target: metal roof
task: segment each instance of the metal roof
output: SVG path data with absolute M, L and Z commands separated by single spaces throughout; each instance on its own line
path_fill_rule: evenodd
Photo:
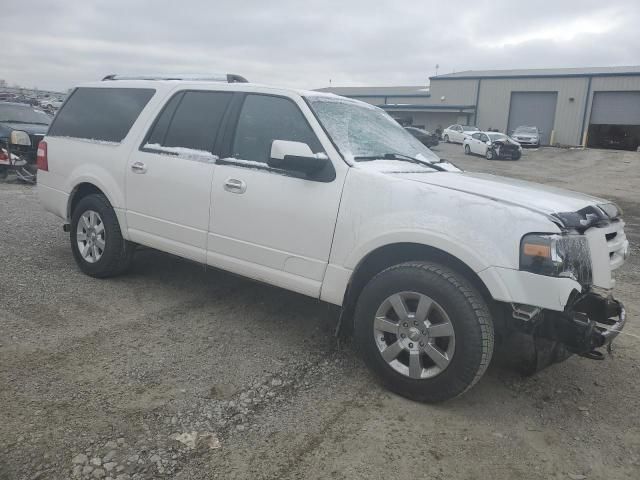
M 599 67 L 565 68 L 533 69 L 493 70 L 471 70 L 429 77 L 432 80 L 471 79 L 490 78 L 515 78 L 520 77 L 529 78 L 552 77 L 566 77 L 615 76 L 619 76 L 640 75 L 640 66 L 618 66 L 614 67 Z
M 420 86 L 393 86 L 371 87 L 329 87 L 317 89 L 317 91 L 332 93 L 353 98 L 364 97 L 430 97 L 429 87 L 422 85 Z

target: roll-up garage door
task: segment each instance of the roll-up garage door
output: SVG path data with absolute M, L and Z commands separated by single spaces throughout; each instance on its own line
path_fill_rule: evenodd
M 620 91 L 616 92 L 594 92 L 588 134 L 588 147 L 607 148 L 627 150 L 637 150 L 640 146 L 640 91 Z
M 640 92 L 634 91 L 629 92 L 594 92 L 593 104 L 590 124 L 596 124 L 623 125 L 640 125 Z
M 511 97 L 508 126 L 508 131 L 511 132 L 516 128 L 520 126 L 535 126 L 542 131 L 541 136 L 541 143 L 547 145 L 550 143 L 550 136 L 554 126 L 555 114 L 557 99 L 557 92 L 512 92 Z

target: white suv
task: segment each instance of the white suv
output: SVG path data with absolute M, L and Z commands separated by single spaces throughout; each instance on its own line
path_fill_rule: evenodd
M 334 95 L 242 83 L 242 77 L 229 76 L 227 81 L 110 78 L 76 88 L 59 111 L 38 151 L 38 190 L 43 207 L 64 220 L 74 258 L 83 273 L 99 278 L 123 273 L 130 265 L 137 245 L 148 246 L 342 306 L 341 328 L 351 331 L 368 364 L 390 389 L 411 398 L 429 402 L 446 400 L 467 390 L 482 376 L 492 357 L 495 332 L 508 343 L 510 332 L 525 332 L 537 343 L 546 342 L 549 362 L 566 357 L 567 351 L 597 358 L 625 323 L 624 308 L 612 298 L 613 272 L 626 259 L 629 249 L 618 207 L 606 200 L 501 177 L 464 172 L 437 157 L 378 107 Z

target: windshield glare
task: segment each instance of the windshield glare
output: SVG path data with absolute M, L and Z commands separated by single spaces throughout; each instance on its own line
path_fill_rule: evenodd
M 499 133 L 489 133 L 487 134 L 492 141 L 501 140 L 507 139 L 507 136 L 505 134 Z
M 6 104 L 0 104 L 0 122 L 16 122 L 38 124 L 44 124 L 49 125 L 51 122 L 51 117 L 44 113 L 29 106 L 25 106 Z
M 311 96 L 307 98 L 311 107 L 342 155 L 354 159 L 354 157 L 382 157 L 386 154 L 396 154 L 412 157 L 423 161 L 438 162 L 439 158 L 381 109 L 367 104 L 338 98 Z

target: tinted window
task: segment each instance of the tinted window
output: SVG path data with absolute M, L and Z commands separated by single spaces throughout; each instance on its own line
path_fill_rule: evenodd
M 121 142 L 125 137 L 143 109 L 154 94 L 155 89 L 115 88 L 78 88 L 72 94 L 60 111 L 50 128 L 48 135 L 53 136 L 63 136 L 114 142 Z
M 475 140 L 480 140 L 480 134 L 476 133 L 472 135 L 472 138 L 477 139 Z
M 239 117 L 232 150 L 234 157 L 241 159 L 266 163 L 269 159 L 273 140 L 282 140 L 302 142 L 307 144 L 315 154 L 323 150 L 320 143 L 296 104 L 292 101 L 284 98 L 261 95 L 248 95 L 245 100 Z
M 13 122 L 35 124 L 49 125 L 51 122 L 51 117 L 43 112 L 28 105 L 21 105 L 13 103 L 0 103 L 0 122 Z
M 168 128 L 176 108 L 180 102 L 184 94 L 185 93 L 180 93 L 173 96 L 163 109 L 159 117 L 158 117 L 148 138 L 147 143 L 154 144 L 163 145 Z
M 229 92 L 207 92 L 203 91 L 195 92 L 190 91 L 184 94 L 173 114 L 162 142 L 156 142 L 167 147 L 182 147 L 206 151 L 212 151 L 217 133 L 220 127 L 225 112 L 233 94 Z M 157 122 L 156 127 L 162 128 L 162 115 Z M 165 110 L 170 111 L 171 107 Z M 156 133 L 152 132 L 151 137 Z

